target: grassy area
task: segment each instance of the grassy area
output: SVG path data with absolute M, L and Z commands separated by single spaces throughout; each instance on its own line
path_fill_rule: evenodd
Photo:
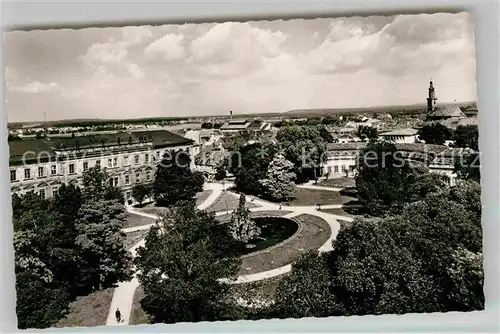
M 332 204 L 344 204 L 351 201 L 356 199 L 351 197 L 341 195 L 339 192 L 326 190 L 309 189 L 305 188 L 296 187 L 295 194 L 295 199 L 291 200 L 289 205 L 296 206 L 307 206 L 321 204 L 321 205 Z
M 237 208 L 239 201 L 239 197 L 232 194 L 228 192 L 223 192 L 211 206 L 207 208 L 208 213 L 209 212 L 218 212 L 228 210 L 233 210 Z M 246 204 L 247 209 L 248 208 L 252 208 L 257 207 L 259 206 L 255 204 L 247 201 Z
M 125 227 L 129 228 L 130 227 L 134 227 L 151 224 L 155 222 L 155 220 L 151 218 L 131 213 L 128 213 L 127 219 L 127 223 Z
M 207 200 L 207 198 L 211 195 L 212 191 L 213 190 L 205 190 L 196 194 L 195 198 L 196 200 L 196 206 L 198 206 Z
M 144 296 L 144 292 L 142 286 L 139 286 L 136 290 L 134 295 L 131 313 L 130 315 L 129 324 L 131 325 L 148 324 L 149 322 L 149 316 L 145 313 L 141 307 L 140 302 L 141 300 Z
M 60 328 L 67 327 L 92 327 L 105 325 L 114 290 L 112 287 L 107 289 L 95 292 L 86 296 L 81 296 L 69 305 L 69 313 L 57 323 L 54 327 Z
M 302 224 L 302 231 L 297 235 L 281 246 L 273 248 L 268 251 L 264 251 L 253 256 L 248 256 L 242 259 L 242 263 L 239 275 L 252 274 L 278 268 L 293 262 L 303 251 L 308 250 L 317 249 L 323 245 L 329 238 L 331 233 L 330 227 L 326 221 L 318 217 L 306 214 L 303 214 L 293 218 Z
M 250 212 L 250 218 L 263 217 L 269 216 L 272 217 L 279 217 L 292 213 L 292 211 L 280 210 L 264 210 L 262 211 Z M 231 217 L 231 214 L 224 214 L 226 215 L 221 215 L 216 217 L 216 219 L 222 222 L 229 221 Z
M 341 216 L 352 217 L 352 218 L 356 217 L 356 216 L 347 212 L 342 209 L 322 209 L 318 210 L 320 211 L 332 214 Z
M 269 300 L 273 299 L 278 285 L 281 279 L 288 274 L 284 274 L 279 276 L 259 281 L 249 283 L 239 284 L 235 284 L 231 286 L 231 294 L 236 298 L 240 297 L 246 299 L 253 298 L 261 300 Z
M 131 233 L 126 233 L 126 238 L 124 242 L 125 245 L 128 250 L 130 248 L 138 242 L 145 237 L 149 230 L 138 230 L 140 231 L 129 232 Z
M 355 187 L 355 180 L 352 178 L 339 177 L 341 178 L 332 178 L 324 180 L 319 181 L 317 184 L 319 186 L 329 187 L 338 188 Z

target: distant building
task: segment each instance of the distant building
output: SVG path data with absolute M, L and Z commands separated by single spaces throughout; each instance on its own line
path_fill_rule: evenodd
M 418 142 L 417 141 L 417 136 L 418 132 L 417 130 L 412 128 L 407 128 L 409 129 L 400 129 L 392 131 L 379 134 L 380 135 L 378 136 L 387 141 L 390 141 L 396 143 L 405 143 L 409 144 Z
M 264 122 L 260 120 L 234 119 L 227 122 L 220 127 L 220 131 L 224 133 L 233 133 L 245 131 L 259 132 L 262 131 L 268 131 L 272 128 L 271 124 Z
M 431 80 L 430 85 L 428 90 L 427 105 L 427 120 L 438 120 L 457 119 L 466 117 L 466 115 L 459 106 L 437 106 L 437 98 L 435 94 L 435 89 Z

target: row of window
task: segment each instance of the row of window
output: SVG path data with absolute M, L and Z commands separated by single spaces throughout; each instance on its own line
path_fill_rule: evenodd
M 119 185 L 119 178 L 117 177 L 111 177 L 109 180 L 110 185 L 115 187 Z M 130 183 L 130 175 L 125 175 L 125 185 L 129 185 Z M 138 183 L 140 182 L 140 174 L 138 171 L 135 175 L 135 182 Z M 146 173 L 146 181 L 151 181 L 151 173 L 152 172 L 148 171 Z
M 117 187 L 119 184 L 119 178 L 117 177 L 113 177 L 109 179 L 110 185 L 113 186 Z M 46 196 L 46 189 L 42 188 L 38 190 L 38 194 L 43 198 L 47 197 Z M 150 171 L 146 171 L 146 181 L 151 181 L 151 175 Z M 130 183 L 130 177 L 129 175 L 125 175 L 125 185 L 129 185 Z M 136 183 L 140 182 L 140 173 L 136 173 L 135 176 L 135 181 Z M 53 195 L 54 197 L 58 190 L 58 187 L 53 185 L 52 190 Z M 35 191 L 31 190 L 26 193 L 32 193 Z
M 355 165 L 352 165 L 347 167 L 346 165 L 343 165 L 341 166 L 342 172 L 346 172 L 348 170 L 352 172 L 355 168 Z M 339 173 L 339 166 L 335 165 L 337 166 L 333 166 L 333 172 L 335 173 Z M 330 173 L 332 172 L 332 166 L 328 166 L 327 168 L 327 172 Z
M 117 167 L 118 165 L 118 158 L 109 158 L 106 165 L 110 168 Z M 25 168 L 24 171 L 24 179 L 32 179 L 31 168 Z M 18 180 L 16 170 L 10 170 L 10 178 L 11 182 Z M 45 167 L 38 167 L 38 177 L 43 177 L 47 176 L 45 173 Z M 57 175 L 57 166 L 53 164 L 50 168 L 50 175 Z M 69 174 L 75 174 L 75 164 L 69 164 Z M 123 156 L 124 166 L 129 165 L 129 156 Z M 89 162 L 83 162 L 83 171 L 87 171 L 89 168 Z M 134 156 L 134 163 L 139 165 L 140 157 L 138 154 Z M 150 163 L 150 157 L 147 153 L 144 155 L 145 159 L 145 163 Z M 95 166 L 97 167 L 101 167 L 101 161 L 96 159 Z M 160 155 L 159 150 L 156 155 L 158 159 Z

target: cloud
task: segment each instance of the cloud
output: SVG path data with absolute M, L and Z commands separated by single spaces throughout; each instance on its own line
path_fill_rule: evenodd
M 125 27 L 121 28 L 122 30 L 122 40 L 130 45 L 134 45 L 139 44 L 150 39 L 153 35 L 151 31 L 151 28 L 146 26 L 141 26 L 137 27 L 129 26 L 130 27 Z
M 283 53 L 283 44 L 288 36 L 280 31 L 274 32 L 268 29 L 263 29 L 252 27 L 250 23 L 228 22 L 216 25 L 203 35 L 193 40 L 190 45 L 190 63 L 197 65 L 196 70 L 210 77 L 225 78 L 238 75 L 239 76 L 254 72 L 261 68 L 265 59 L 277 57 Z
M 90 46 L 85 54 L 80 58 L 86 66 L 97 71 L 108 71 L 112 73 L 123 73 L 128 76 L 137 79 L 143 78 L 144 74 L 138 65 L 132 62 L 128 59 L 129 54 L 128 50 L 133 44 L 129 41 L 120 40 L 118 41 L 111 39 L 110 41 L 101 43 L 95 43 Z M 137 42 L 137 38 L 136 35 L 132 41 Z
M 183 43 L 184 41 L 184 36 L 179 34 L 168 34 L 156 40 L 150 44 L 145 48 L 144 53 L 147 59 L 158 59 L 166 61 L 176 60 L 181 59 L 185 56 L 185 52 Z
M 11 90 L 15 92 L 19 92 L 29 94 L 34 94 L 47 93 L 59 91 L 60 88 L 57 83 L 53 82 L 48 83 L 44 83 L 36 81 L 34 81 L 21 86 L 16 86 L 10 87 L 10 91 Z
M 236 22 L 90 29 L 57 31 L 56 35 L 46 32 L 28 32 L 6 36 L 6 77 L 10 95 L 9 107 L 22 109 L 24 117 L 31 112 L 35 114 L 46 104 L 56 113 L 71 108 L 76 114 L 112 117 L 163 116 L 224 113 L 232 109 L 236 113 L 282 111 L 289 109 L 351 107 L 425 102 L 429 77 L 433 77 L 440 101 L 467 100 L 475 99 L 475 72 L 473 28 L 470 14 L 435 14 L 431 15 L 407 15 L 306 20 L 283 20 L 240 23 Z M 22 117 L 10 110 L 12 117 Z

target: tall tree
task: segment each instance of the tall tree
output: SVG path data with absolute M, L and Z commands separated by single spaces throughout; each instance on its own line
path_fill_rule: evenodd
M 235 184 L 240 190 L 248 194 L 260 195 L 264 192 L 260 180 L 265 178 L 269 164 L 273 158 L 275 150 L 275 148 L 272 144 L 259 142 L 254 144 L 241 146 L 231 153 L 229 163 L 229 171 L 235 175 Z
M 452 133 L 450 129 L 440 123 L 432 123 L 430 124 L 426 124 L 420 129 L 418 134 L 420 139 L 425 141 L 426 144 L 433 144 L 440 145 L 444 144 L 446 140 L 452 139 Z
M 286 158 L 294 164 L 298 182 L 305 182 L 319 176 L 320 167 L 324 160 L 324 153 L 326 150 L 326 143 L 324 139 L 321 135 L 317 127 L 311 126 L 297 126 L 295 125 L 282 128 L 278 131 L 276 138 L 280 147 L 284 150 Z
M 265 178 L 261 180 L 261 182 L 265 196 L 276 201 L 286 201 L 293 197 L 295 186 L 293 182 L 296 176 L 294 172 L 294 165 L 285 158 L 284 154 L 280 152 L 275 155 L 273 160 L 270 163 Z
M 111 286 L 116 282 L 129 279 L 131 274 L 131 256 L 124 246 L 125 235 L 121 230 L 124 226 L 126 218 L 124 207 L 117 201 L 92 200 L 87 202 L 81 207 L 76 224 L 76 227 L 79 234 L 76 240 L 76 244 L 81 250 L 83 260 L 80 264 L 80 277 L 87 287 L 95 289 L 106 288 Z
M 141 205 L 146 197 L 151 195 L 152 191 L 152 187 L 151 185 L 141 184 L 137 184 L 132 190 L 132 195 L 135 200 Z
M 455 144 L 457 147 L 468 148 L 478 151 L 479 149 L 478 141 L 479 133 L 477 125 L 466 125 L 464 126 L 458 126 L 454 134 Z
M 464 152 L 460 156 L 456 157 L 454 167 L 454 171 L 460 179 L 468 180 L 472 180 L 480 183 L 480 152 Z
M 328 267 L 326 256 L 313 251 L 308 251 L 303 254 L 293 263 L 291 272 L 280 280 L 274 298 L 274 305 L 270 308 L 272 316 L 286 318 L 313 317 L 324 317 L 344 314 L 343 306 L 334 294 L 334 289 L 333 280 Z
M 117 187 L 113 185 L 109 182 L 110 178 L 108 173 L 104 170 L 97 166 L 89 169 L 83 173 L 83 195 L 88 199 L 116 200 L 117 200 L 124 205 L 125 200 L 122 191 Z
M 190 168 L 190 156 L 186 153 L 182 151 L 174 151 L 176 152 L 166 153 L 157 168 L 155 179 L 153 185 L 153 191 L 157 206 L 169 206 L 176 205 L 184 201 L 193 201 L 194 196 L 199 192 L 203 190 L 204 178 L 202 174 L 198 173 L 193 173 Z
M 376 127 L 362 125 L 357 128 L 357 136 L 362 139 L 370 139 L 368 140 L 376 139 L 378 136 L 378 131 Z
M 370 142 L 361 153 L 358 162 L 359 171 L 356 177 L 356 186 L 358 193 L 358 197 L 366 212 L 372 215 L 377 216 L 388 214 L 400 211 L 403 207 L 405 203 L 415 201 L 429 193 L 437 190 L 441 187 L 445 186 L 444 178 L 440 176 L 427 175 L 427 170 L 423 167 L 411 165 L 409 162 L 402 158 L 401 152 L 397 150 L 394 144 L 385 142 Z
M 239 199 L 239 203 L 237 209 L 232 213 L 230 222 L 229 223 L 229 230 L 232 237 L 236 240 L 243 243 L 247 243 L 256 237 L 261 233 L 260 229 L 252 219 L 250 219 L 250 211 L 246 206 L 246 202 L 245 195 L 241 194 Z
M 229 284 L 224 278 L 230 279 L 234 277 L 238 270 L 239 264 L 226 224 L 220 224 L 212 214 L 194 209 L 193 205 L 186 205 L 172 210 L 168 216 L 164 216 L 158 221 L 158 225 L 151 228 L 146 238 L 145 247 L 138 250 L 138 255 L 135 260 L 139 274 L 139 279 L 144 289 L 145 296 L 141 301 L 141 306 L 152 318 L 153 322 L 162 322 L 166 323 L 208 321 L 219 320 L 227 307 Z

